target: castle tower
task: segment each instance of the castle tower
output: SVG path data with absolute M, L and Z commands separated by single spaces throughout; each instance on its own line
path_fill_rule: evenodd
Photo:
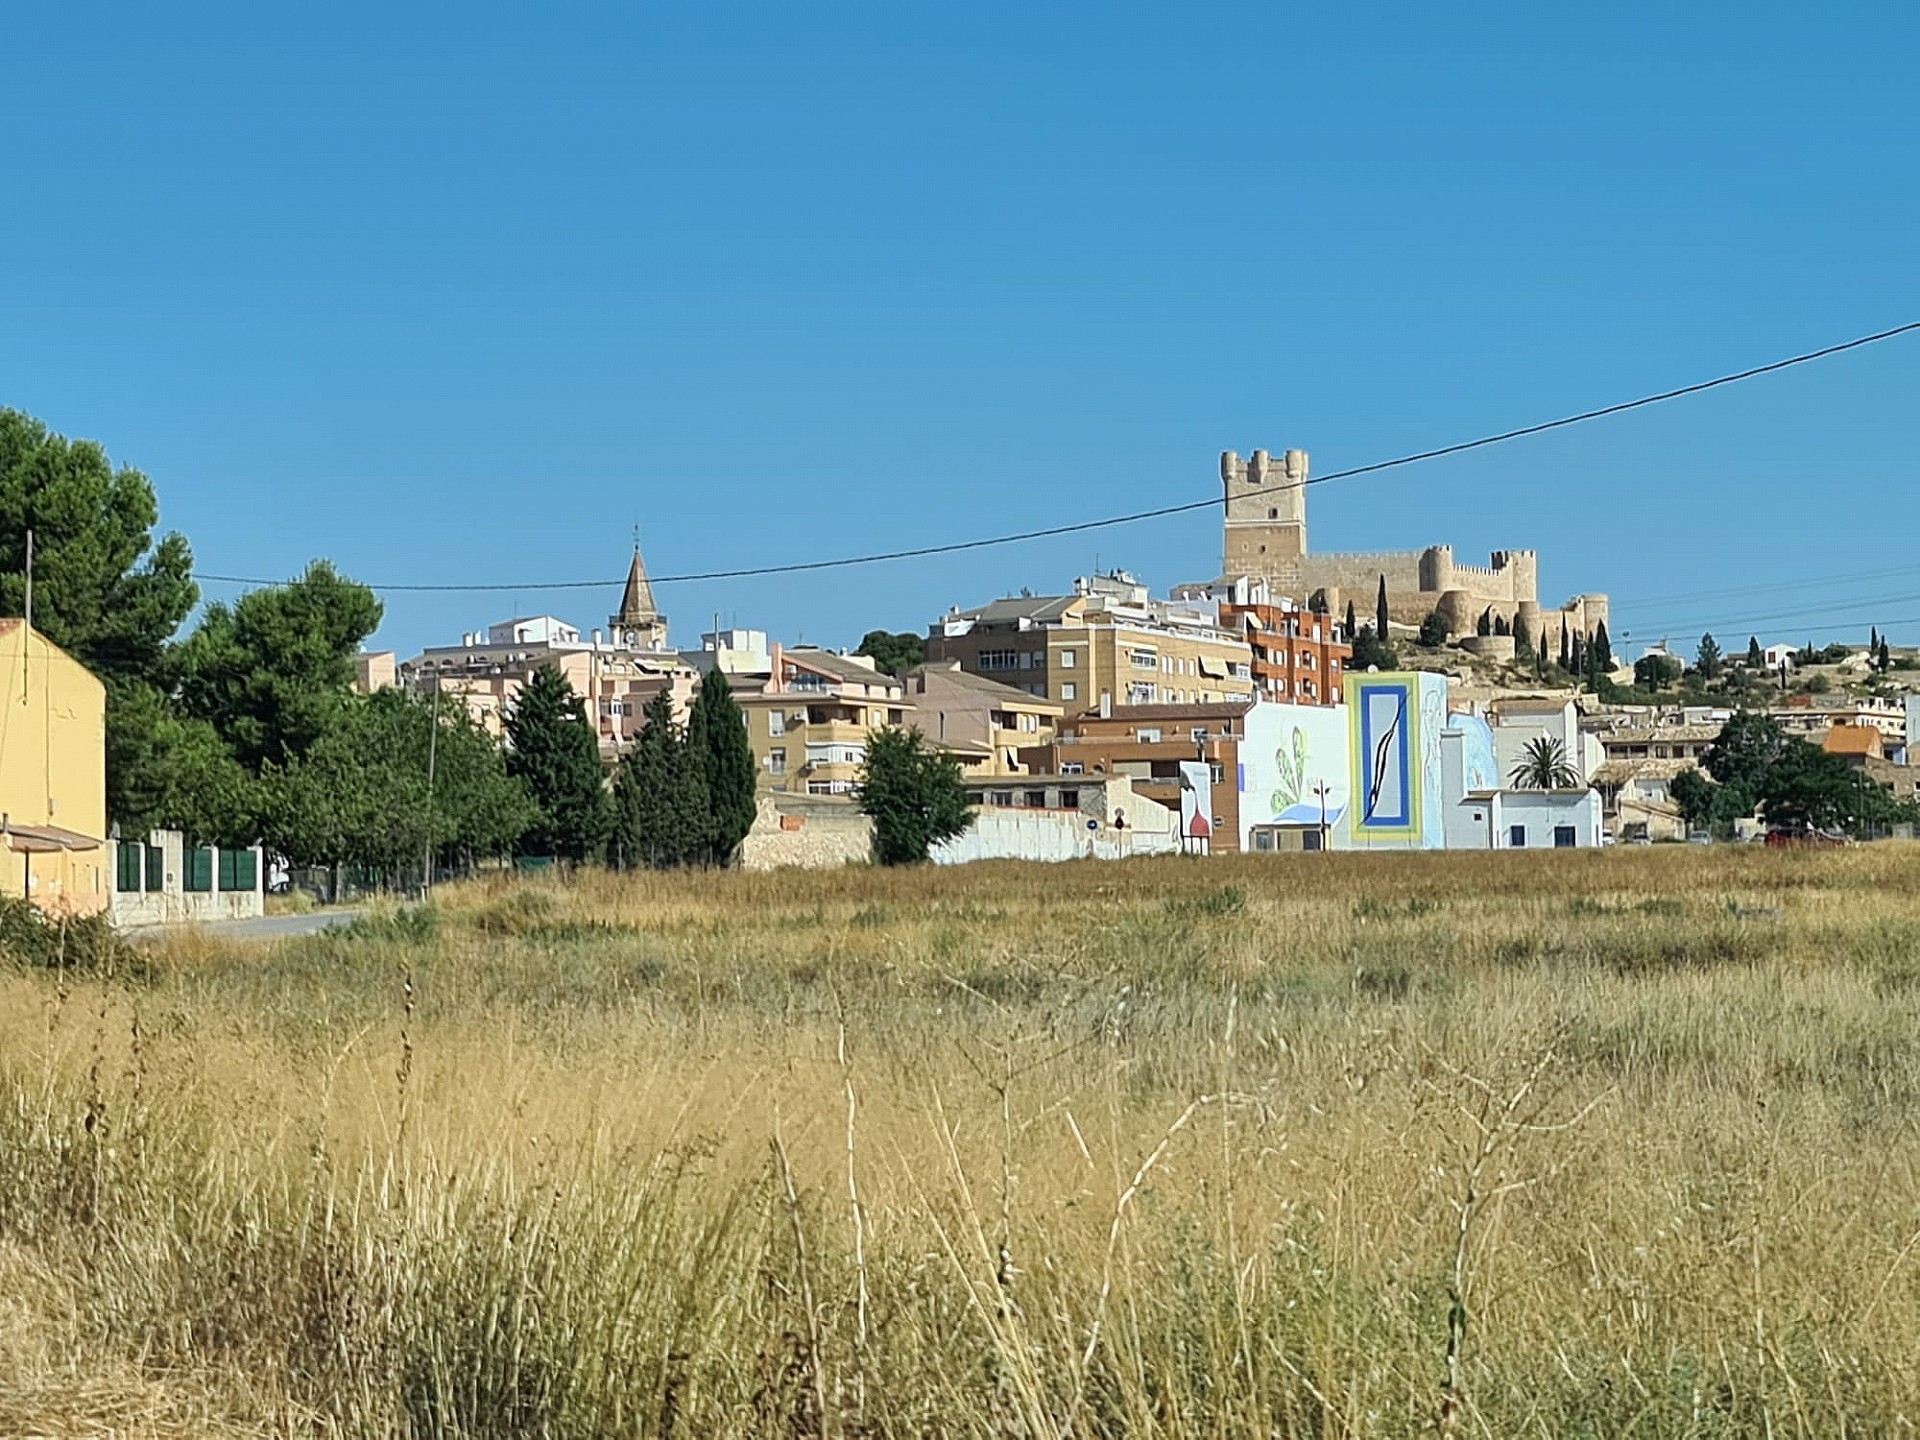
M 1224 574 L 1251 575 L 1267 578 L 1279 591 L 1290 592 L 1298 583 L 1301 559 L 1307 552 L 1305 489 L 1308 473 L 1308 453 L 1290 448 L 1276 463 L 1265 450 L 1255 451 L 1245 463 L 1232 451 L 1221 453 L 1221 471 L 1224 499 Z
M 656 651 L 667 649 L 667 619 L 657 611 L 649 578 L 638 546 L 636 542 L 620 605 L 609 621 L 614 643 L 630 649 Z

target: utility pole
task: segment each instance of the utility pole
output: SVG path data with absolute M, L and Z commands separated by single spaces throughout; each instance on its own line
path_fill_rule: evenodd
M 31 634 L 33 626 L 34 531 L 29 527 L 25 533 L 25 563 L 24 632 L 22 639 L 22 705 L 28 702 L 29 673 L 29 658 L 31 651 Z
M 436 673 L 430 717 L 430 728 L 426 794 L 426 817 L 424 847 L 422 901 L 430 895 L 433 879 L 433 856 L 434 850 L 432 830 L 433 800 L 437 752 L 438 717 L 440 694 L 440 678 Z

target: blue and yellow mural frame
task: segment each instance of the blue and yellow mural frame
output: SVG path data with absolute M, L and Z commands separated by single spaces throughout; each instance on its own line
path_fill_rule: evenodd
M 1418 840 L 1423 834 L 1422 793 L 1424 786 L 1418 765 L 1421 716 L 1415 676 L 1371 676 L 1350 678 L 1348 700 L 1352 774 L 1351 828 L 1356 839 Z

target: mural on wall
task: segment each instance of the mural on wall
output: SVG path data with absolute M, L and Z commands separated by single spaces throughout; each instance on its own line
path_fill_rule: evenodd
M 1502 784 L 1495 752 L 1495 739 L 1491 728 L 1481 716 L 1463 713 L 1448 717 L 1448 726 L 1462 734 L 1463 790 L 1468 793 L 1500 789 Z
M 1329 706 L 1302 706 L 1263 702 L 1248 712 L 1241 746 L 1240 811 L 1243 847 L 1247 845 L 1253 825 L 1319 826 L 1324 822 L 1331 838 L 1341 831 L 1350 806 L 1347 722 L 1343 709 Z
M 1442 776 L 1441 736 L 1447 726 L 1445 678 L 1425 673 L 1369 674 L 1346 677 L 1346 695 L 1351 735 L 1353 806 L 1350 828 L 1355 844 L 1382 844 L 1437 848 L 1444 844 L 1444 810 L 1440 793 Z

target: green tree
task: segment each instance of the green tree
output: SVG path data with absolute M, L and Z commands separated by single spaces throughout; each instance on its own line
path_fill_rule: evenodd
M 1349 642 L 1357 632 L 1357 618 L 1354 603 L 1350 597 L 1347 603 L 1345 615 L 1345 632 Z
M 1752 817 L 1756 803 L 1752 791 L 1742 784 L 1720 784 L 1711 779 L 1705 771 L 1696 768 L 1680 771 L 1670 784 L 1670 793 L 1691 831 L 1705 831 L 1717 839 L 1732 839 L 1736 821 Z
M 528 853 L 550 855 L 578 862 L 597 858 L 605 842 L 611 819 L 595 731 L 587 718 L 582 701 L 556 667 L 545 664 L 534 671 L 505 717 L 509 745 L 508 772 L 524 781 L 537 809 L 538 819 L 520 839 Z
M 209 722 L 249 770 L 257 774 L 268 764 L 282 766 L 303 753 L 334 726 L 355 679 L 354 654 L 382 620 L 383 607 L 371 590 L 340 575 L 328 561 L 315 560 L 300 579 L 247 592 L 232 604 L 210 604 L 199 627 L 179 646 L 177 660 L 179 704 L 186 715 Z
M 1730 718 L 1702 757 L 1702 765 L 1714 779 L 1724 785 L 1736 785 L 1755 795 L 1767 771 L 1781 760 L 1786 751 L 1789 738 L 1774 719 L 1762 711 L 1740 711 Z
M 1674 656 L 1662 654 L 1649 654 L 1636 661 L 1634 669 L 1636 685 L 1651 692 L 1658 692 L 1680 679 L 1683 673 L 1682 663 Z
M 98 444 L 62 438 L 20 411 L 0 408 L 0 614 L 23 614 L 26 588 L 25 534 L 34 531 L 34 626 L 106 682 L 159 680 L 167 644 L 199 599 L 188 542 L 175 532 L 153 541 L 159 508 L 147 477 L 126 466 L 115 470 Z
M 756 818 L 757 768 L 749 740 L 745 719 L 734 697 L 727 676 L 716 668 L 703 678 L 689 715 L 686 742 L 703 779 L 708 816 L 706 840 L 712 863 L 723 866 L 730 864 Z
M 1383 645 L 1390 643 L 1390 615 L 1385 577 L 1381 574 L 1379 580 L 1374 627 L 1376 636 Z
M 1750 669 L 1759 670 L 1765 668 L 1765 658 L 1764 653 L 1756 636 L 1750 636 L 1745 663 Z
M 1560 640 L 1559 665 L 1562 670 L 1571 672 L 1572 668 L 1571 635 L 1570 629 L 1563 620 Z
M 1490 605 L 1482 613 L 1476 623 L 1476 634 L 1482 637 L 1490 636 L 1493 632 L 1493 615 Z
M 613 844 L 618 861 L 626 867 L 664 869 L 705 862 L 712 854 L 713 821 L 700 758 L 689 744 L 686 732 L 674 721 L 672 694 L 664 687 L 650 699 L 643 713 L 646 723 L 615 775 L 613 794 Z
M 917 730 L 888 727 L 869 736 L 859 789 L 860 808 L 874 820 L 874 856 L 883 866 L 926 862 L 934 845 L 966 832 L 973 818 L 959 763 L 953 756 L 932 749 Z
M 1710 632 L 1702 635 L 1697 652 L 1695 670 L 1702 679 L 1710 680 L 1718 677 L 1722 669 L 1722 652 L 1717 642 Z
M 1448 637 L 1448 630 L 1445 622 L 1437 611 L 1432 611 L 1422 620 L 1418 637 L 1419 644 L 1431 648 L 1439 647 L 1446 644 Z
M 1556 737 L 1541 735 L 1528 742 L 1510 775 L 1511 782 L 1517 789 L 1560 790 L 1578 788 L 1581 782 L 1579 774 L 1568 761 L 1564 743 Z
M 1511 627 L 1516 655 L 1530 656 L 1533 637 L 1524 617 L 1516 613 Z
M 418 875 L 430 847 L 441 864 L 510 853 L 519 836 L 540 817 L 523 784 L 509 776 L 499 744 L 471 720 L 462 706 L 435 705 L 431 699 L 392 689 L 350 698 L 333 714 L 324 733 L 284 766 L 268 763 L 262 779 L 262 832 L 270 848 L 299 865 L 348 865 L 390 883 Z
M 895 676 L 923 662 L 925 655 L 925 641 L 923 637 L 911 632 L 891 632 L 883 630 L 872 630 L 863 637 L 855 653 L 872 659 L 880 671 Z
M 1877 668 L 1882 674 L 1892 670 L 1892 658 L 1889 644 L 1885 637 L 1880 636 L 1877 660 Z
M 1587 669 L 1593 673 L 1611 673 L 1615 667 L 1606 621 L 1602 620 L 1597 623 L 1592 636 Z
M 1364 671 L 1368 669 L 1391 670 L 1397 667 L 1398 662 L 1396 652 L 1369 629 L 1362 631 L 1352 639 L 1349 666 L 1351 670 Z

